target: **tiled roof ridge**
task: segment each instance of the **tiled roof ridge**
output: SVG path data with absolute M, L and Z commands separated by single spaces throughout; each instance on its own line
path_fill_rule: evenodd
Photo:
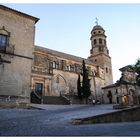
M 40 49 L 44 51 L 49 51 L 47 52 L 56 56 L 68 59 L 71 59 L 75 61 L 79 61 L 82 62 L 82 60 L 85 60 L 87 64 L 94 65 L 98 65 L 94 63 L 93 62 L 86 58 L 84 58 L 77 56 L 62 52 L 60 52 L 56 50 L 54 50 L 47 48 L 41 46 L 35 45 L 35 49 Z

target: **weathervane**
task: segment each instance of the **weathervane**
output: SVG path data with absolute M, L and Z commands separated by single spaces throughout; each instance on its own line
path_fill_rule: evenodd
M 95 22 L 97 26 L 98 24 L 98 18 L 96 16 L 95 20 L 97 20 Z

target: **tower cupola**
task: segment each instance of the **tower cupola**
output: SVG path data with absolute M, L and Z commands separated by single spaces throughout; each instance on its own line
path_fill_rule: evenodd
M 107 48 L 106 38 L 105 31 L 102 27 L 103 26 L 97 25 L 95 26 L 94 26 L 91 32 L 91 36 L 90 41 L 91 39 L 91 45 L 92 47 L 90 52 L 91 56 L 96 55 L 98 53 L 106 53 L 104 54 L 109 55 L 109 52 Z M 93 51 L 96 50 L 98 51 Z

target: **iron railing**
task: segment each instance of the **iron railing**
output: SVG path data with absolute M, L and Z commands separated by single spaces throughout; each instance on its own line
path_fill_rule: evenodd
M 9 44 L 4 46 L 0 44 L 0 52 L 3 53 L 10 54 L 14 54 L 15 46 L 16 45 Z

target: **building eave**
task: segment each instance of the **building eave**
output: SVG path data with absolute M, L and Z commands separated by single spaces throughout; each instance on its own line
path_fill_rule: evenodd
M 24 17 L 32 20 L 35 21 L 36 24 L 39 20 L 39 18 L 32 16 L 22 12 L 16 10 L 5 6 L 4 5 L 0 5 L 0 9 L 8 11 L 13 13 Z

